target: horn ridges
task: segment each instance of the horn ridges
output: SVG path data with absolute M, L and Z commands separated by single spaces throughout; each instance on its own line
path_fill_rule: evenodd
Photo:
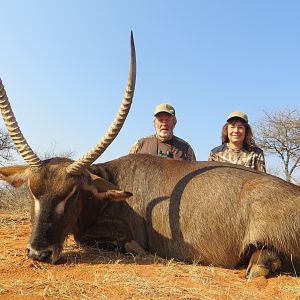
M 10 105 L 5 89 L 0 78 L 0 109 L 7 129 L 16 147 L 21 155 L 28 164 L 33 168 L 40 168 L 42 164 L 41 160 L 35 154 L 30 147 L 22 134 L 13 112 Z
M 136 77 L 136 59 L 133 35 L 131 31 L 131 55 L 130 68 L 127 85 L 125 92 L 119 111 L 112 124 L 102 139 L 98 142 L 96 146 L 78 160 L 73 163 L 67 167 L 67 172 L 70 174 L 78 174 L 85 168 L 89 166 L 103 153 L 116 137 L 120 131 L 125 121 L 131 106 L 134 93 Z

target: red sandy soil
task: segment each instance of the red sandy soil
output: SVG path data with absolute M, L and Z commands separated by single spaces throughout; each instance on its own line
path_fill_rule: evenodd
M 150 255 L 142 257 L 137 257 L 94 249 L 85 250 L 76 245 L 71 237 L 66 242 L 62 258 L 58 264 L 52 265 L 33 261 L 26 256 L 25 250 L 30 234 L 31 227 L 28 212 L 9 212 L 1 211 L 0 216 L 0 299 L 7 299 L 137 299 L 234 299 L 300 299 L 300 278 L 286 274 L 280 274 L 270 278 L 257 278 L 249 282 L 244 278 L 245 270 L 231 270 L 194 264 L 185 264 L 169 260 L 164 260 L 156 256 Z

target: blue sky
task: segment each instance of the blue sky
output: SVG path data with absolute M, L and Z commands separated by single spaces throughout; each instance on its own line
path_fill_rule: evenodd
M 40 153 L 74 151 L 74 158 L 78 158 L 95 145 L 105 132 L 117 113 L 127 80 L 129 61 L 129 47 L 130 29 L 134 32 L 137 56 L 137 79 L 134 103 L 124 126 L 119 135 L 98 161 L 106 161 L 127 154 L 132 144 L 139 138 L 153 133 L 153 110 L 158 103 L 169 102 L 175 106 L 178 120 L 175 134 L 189 142 L 194 149 L 198 160 L 206 160 L 211 149 L 220 144 L 221 129 L 229 112 L 237 110 L 246 111 L 252 125 L 263 116 L 263 111 L 272 112 L 286 107 L 299 108 L 300 98 L 300 17 L 300 1 L 266 1 L 262 0 L 242 1 L 170 1 L 166 0 L 106 1 L 34 1 L 0 0 L 1 10 L 1 40 L 0 73 L 16 117 L 25 137 L 34 151 Z M 0 126 L 4 126 L 1 118 Z

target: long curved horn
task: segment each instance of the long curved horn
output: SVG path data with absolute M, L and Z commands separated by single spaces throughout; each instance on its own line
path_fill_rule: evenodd
M 14 114 L 12 110 L 4 87 L 0 78 L 0 109 L 7 129 L 16 147 L 21 155 L 31 168 L 39 168 L 42 166 L 42 162 L 32 150 L 28 144 L 22 133 L 16 120 Z
M 122 127 L 125 121 L 131 106 L 132 101 L 134 93 L 136 77 L 136 59 L 134 41 L 133 37 L 133 33 L 131 31 L 131 54 L 130 67 L 127 85 L 124 97 L 117 115 L 114 120 L 112 124 L 105 134 L 103 138 L 96 144 L 96 146 L 78 160 L 73 163 L 67 167 L 67 173 L 72 174 L 79 174 L 82 169 L 86 168 L 92 164 L 107 148 L 112 142 L 118 134 Z

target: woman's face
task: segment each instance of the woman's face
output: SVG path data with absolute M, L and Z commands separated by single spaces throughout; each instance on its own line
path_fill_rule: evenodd
M 245 126 L 244 125 L 241 121 L 237 120 L 236 121 L 230 122 L 228 125 L 228 138 L 230 143 L 236 144 L 240 144 L 242 145 L 245 138 L 246 130 Z

